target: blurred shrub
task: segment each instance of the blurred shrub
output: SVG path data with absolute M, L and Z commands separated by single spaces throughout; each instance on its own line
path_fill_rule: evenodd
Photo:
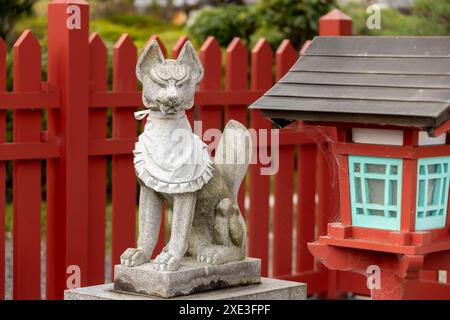
M 297 48 L 308 39 L 312 39 L 318 31 L 319 18 L 327 13 L 335 7 L 335 0 L 261 0 L 254 8 L 254 14 L 257 21 L 257 30 L 254 32 L 259 36 L 263 36 L 267 34 L 267 39 L 274 49 L 280 44 L 282 40 L 286 38 L 290 39 L 294 46 Z
M 32 14 L 33 5 L 37 0 L 0 0 L 0 35 L 3 39 L 7 39 L 8 36 L 17 21 L 24 16 Z
M 255 18 L 248 6 L 240 6 L 232 4 L 218 7 L 208 7 L 199 11 L 194 20 L 188 27 L 188 31 L 191 39 L 197 43 L 198 45 L 204 42 L 208 36 L 214 36 L 218 42 L 222 47 L 226 47 L 234 37 L 241 37 L 244 42 L 248 42 L 249 38 L 255 29 Z
M 274 49 L 286 38 L 290 39 L 297 48 L 306 40 L 311 38 L 317 33 L 319 18 L 332 9 L 335 2 L 334 0 L 262 0 L 254 6 L 246 6 L 226 5 L 219 7 L 201 9 L 187 28 L 191 38 L 200 43 L 201 43 L 210 35 L 215 36 L 221 46 L 227 46 L 234 36 L 240 37 L 249 47 L 253 46 L 260 37 L 265 37 Z

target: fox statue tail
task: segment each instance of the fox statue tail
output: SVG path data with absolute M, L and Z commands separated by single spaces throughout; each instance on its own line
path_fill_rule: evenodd
M 214 162 L 216 169 L 220 172 L 233 196 L 233 201 L 237 202 L 237 196 L 241 183 L 244 178 L 251 160 L 252 158 L 252 141 L 250 133 L 244 125 L 234 120 L 230 120 L 226 125 L 216 151 Z

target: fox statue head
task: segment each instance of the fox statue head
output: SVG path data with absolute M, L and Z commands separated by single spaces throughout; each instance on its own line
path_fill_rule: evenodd
M 188 40 L 184 45 L 180 54 L 176 60 L 170 59 L 165 59 L 158 43 L 155 39 L 144 51 L 140 57 L 136 69 L 136 75 L 143 85 L 142 97 L 144 106 L 149 109 L 159 111 L 166 115 L 175 114 L 182 110 L 193 108 L 194 100 L 194 94 L 198 83 L 202 80 L 204 72 L 203 67 L 191 43 Z

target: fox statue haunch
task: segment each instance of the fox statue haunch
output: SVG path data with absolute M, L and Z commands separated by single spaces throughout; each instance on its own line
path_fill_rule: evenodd
M 136 119 L 142 119 L 148 115 L 147 121 L 144 131 L 140 136 L 135 149 L 135 168 L 140 187 L 138 248 L 128 248 L 121 256 L 121 264 L 130 267 L 137 266 L 149 261 L 157 241 L 161 220 L 161 212 L 163 201 L 170 210 L 171 230 L 170 240 L 153 262 L 155 269 L 163 271 L 173 271 L 179 268 L 182 258 L 187 255 L 196 257 L 198 261 L 210 264 L 220 264 L 243 259 L 246 255 L 246 226 L 237 204 L 237 194 L 251 158 L 251 140 L 249 132 L 243 125 L 233 120 L 228 123 L 216 150 L 214 161 L 210 159 L 206 145 L 193 133 L 184 111 L 193 107 L 195 89 L 203 76 L 203 68 L 190 42 L 186 42 L 177 60 L 165 60 L 157 42 L 153 41 L 144 51 L 139 60 L 136 69 L 137 77 L 143 84 L 143 103 L 147 110 L 136 113 Z

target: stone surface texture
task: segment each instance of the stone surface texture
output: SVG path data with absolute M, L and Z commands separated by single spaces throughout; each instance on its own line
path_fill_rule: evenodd
M 307 296 L 307 285 L 303 283 L 294 282 L 265 278 L 261 278 L 260 284 L 203 292 L 198 293 L 185 296 L 180 296 L 169 299 L 165 299 L 160 297 L 114 291 L 112 283 L 101 285 L 68 290 L 65 291 L 64 300 L 305 300 Z
M 238 286 L 243 286 L 260 283 L 260 260 L 251 258 L 220 265 L 211 265 L 204 263 L 200 263 L 191 258 L 184 258 L 180 268 L 176 271 L 171 272 L 155 270 L 151 262 L 135 267 L 128 267 L 120 265 L 115 265 L 115 270 L 114 289 L 119 291 L 132 292 L 142 294 L 153 295 L 168 298 L 183 295 L 187 295 L 199 292 Z

